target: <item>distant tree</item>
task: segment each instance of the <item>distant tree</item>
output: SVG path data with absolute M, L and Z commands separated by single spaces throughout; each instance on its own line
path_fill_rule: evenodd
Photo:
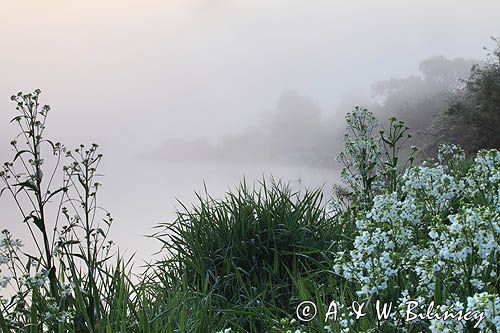
M 473 60 L 459 58 L 451 60 L 441 56 L 435 56 L 421 62 L 419 66 L 420 75 L 414 75 L 401 79 L 394 78 L 372 84 L 373 97 L 379 102 L 371 109 L 381 119 L 386 119 L 395 116 L 405 122 L 412 132 L 425 132 L 432 123 L 434 118 L 447 109 L 449 102 L 464 84 L 462 79 L 467 77 L 474 62 Z
M 429 148 L 436 147 L 439 143 L 447 141 L 460 144 L 468 152 L 473 153 L 482 148 L 500 148 L 500 40 L 493 38 L 496 43 L 495 49 L 488 54 L 489 58 L 484 64 L 473 66 L 468 79 L 464 81 L 464 86 L 455 96 L 447 109 L 434 123 L 431 128 L 433 139 Z
M 254 161 L 259 160 L 267 162 L 324 167 L 334 165 L 334 159 L 331 153 L 333 144 L 340 135 L 340 129 L 337 133 L 331 130 L 331 123 L 326 121 L 323 112 L 315 102 L 306 96 L 302 95 L 295 91 L 290 90 L 284 92 L 278 100 L 275 107 L 263 113 L 258 121 L 244 132 L 235 135 L 222 137 L 219 141 L 217 148 L 224 157 L 233 159 Z

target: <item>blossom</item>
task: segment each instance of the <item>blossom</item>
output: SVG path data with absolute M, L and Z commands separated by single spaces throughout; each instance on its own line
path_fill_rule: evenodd
M 479 327 L 482 332 L 497 332 L 500 327 L 500 296 L 497 294 L 490 294 L 486 292 L 481 293 L 477 293 L 472 296 L 467 298 L 467 310 L 472 311 L 481 311 L 484 315 L 484 320 L 480 323 Z

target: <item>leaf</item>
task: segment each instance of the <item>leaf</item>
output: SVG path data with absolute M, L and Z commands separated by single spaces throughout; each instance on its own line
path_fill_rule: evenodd
M 18 121 L 23 118 L 25 117 L 23 116 L 17 116 L 13 118 L 10 120 L 10 124 L 11 123 L 15 121 Z
M 98 228 L 97 231 L 99 233 L 105 238 L 106 238 L 105 232 L 100 228 Z
M 23 188 L 26 187 L 35 192 L 36 192 L 37 188 L 36 188 L 35 184 L 29 181 L 25 181 L 17 184 L 12 185 L 15 186 L 21 186 L 20 190 L 18 192 Z
M 30 154 L 34 155 L 31 151 L 27 150 L 20 150 L 22 151 L 18 151 L 14 157 L 13 161 L 16 161 L 18 157 L 19 158 L 22 154 L 27 153 L 32 153 Z
M 23 221 L 24 223 L 29 221 L 30 219 L 34 219 L 35 217 L 35 215 L 31 214 L 27 216 L 26 216 Z
M 84 254 L 74 253 L 70 253 L 71 256 L 74 256 L 79 258 L 86 262 L 88 261 L 86 257 L 87 256 L 82 255 Z
M 0 311 L 0 327 L 2 331 L 2 332 L 9 333 L 11 332 L 8 327 L 6 322 L 3 316 L 3 311 Z
M 87 307 L 82 293 L 80 289 L 81 285 L 80 286 L 80 282 L 77 278 L 74 282 L 75 284 L 74 292 L 75 290 L 76 311 L 82 315 L 83 315 L 84 321 L 87 327 L 86 328 L 89 333 L 94 333 L 92 323 L 89 316 L 87 312 Z M 79 276 L 76 271 L 74 265 L 70 265 L 71 272 L 72 276 L 77 277 Z
M 80 244 L 81 242 L 77 240 L 70 240 L 65 242 L 64 241 L 63 245 L 71 245 Z
M 51 193 L 50 194 L 46 199 L 45 202 L 47 202 L 54 196 L 58 193 L 62 191 L 66 191 L 68 189 L 65 187 L 63 187 Z
M 28 258 L 28 260 L 25 266 L 27 272 L 28 271 L 29 271 L 30 268 L 32 264 L 32 259 L 30 258 Z
M 40 230 L 43 234 L 45 231 L 45 225 L 43 219 L 41 219 L 37 217 L 34 216 L 33 218 L 33 222 Z

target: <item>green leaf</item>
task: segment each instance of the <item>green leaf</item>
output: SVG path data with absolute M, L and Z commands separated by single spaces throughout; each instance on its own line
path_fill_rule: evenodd
M 10 120 L 10 124 L 11 123 L 15 121 L 18 121 L 23 118 L 26 118 L 23 116 L 17 116 L 13 118 Z
M 105 233 L 101 228 L 97 228 L 97 232 L 101 234 L 104 238 L 106 238 L 106 234 Z
M 74 287 L 75 295 L 76 307 L 77 313 L 83 316 L 86 327 L 89 333 L 93 333 L 94 331 L 90 318 L 87 312 L 87 306 L 82 293 L 80 289 L 81 285 L 79 280 L 77 279 L 73 281 L 75 284 L 75 289 Z M 78 277 L 79 275 L 76 271 L 74 266 L 70 264 L 70 267 L 71 273 L 73 277 Z
M 19 158 L 22 154 L 27 153 L 32 153 L 30 154 L 34 155 L 31 151 L 27 150 L 20 150 L 22 151 L 18 151 L 14 157 L 13 161 L 16 161 L 18 157 Z
M 11 332 L 8 327 L 6 322 L 3 316 L 3 311 L 0 311 L 0 327 L 2 331 L 2 332 L 6 333 L 10 333 Z
M 39 217 L 34 217 L 33 219 L 33 223 L 39 228 L 41 232 L 45 232 L 45 225 L 43 219 L 37 218 Z
M 63 187 L 51 193 L 50 194 L 46 199 L 45 202 L 48 202 L 50 199 L 51 198 L 57 194 L 62 191 L 66 191 L 68 189 L 65 187 Z
M 12 185 L 15 186 L 19 186 L 21 187 L 19 191 L 18 192 L 24 188 L 25 187 L 26 187 L 35 192 L 36 192 L 37 188 L 36 188 L 35 184 L 29 181 L 25 181 L 17 184 Z
M 65 245 L 71 245 L 80 244 L 81 242 L 77 240 L 70 240 L 63 243 Z

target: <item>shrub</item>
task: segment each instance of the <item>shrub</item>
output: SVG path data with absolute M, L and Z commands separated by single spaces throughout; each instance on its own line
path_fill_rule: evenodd
M 499 294 L 500 230 L 499 200 L 500 182 L 500 154 L 497 150 L 480 151 L 472 163 L 468 163 L 462 150 L 455 146 L 444 145 L 440 148 L 439 159 L 442 164 L 430 163 L 408 168 L 404 173 L 399 191 L 387 190 L 375 195 L 371 206 L 357 213 L 354 244 L 351 249 L 337 253 L 335 271 L 354 282 L 357 296 L 372 304 L 377 300 L 399 303 L 403 300 L 416 299 L 422 304 L 428 304 L 433 301 L 440 305 L 438 312 L 449 308 L 472 310 L 481 307 L 487 315 L 479 326 L 483 332 L 495 332 L 500 326 L 500 312 L 496 304 L 500 302 Z M 398 313 L 388 320 L 373 319 L 374 325 L 385 331 L 414 330 L 425 330 L 457 332 L 472 329 L 472 324 L 458 321 L 432 320 L 428 323 L 424 321 L 406 323 L 402 313 Z M 360 328 L 354 324 L 351 329 Z
M 428 150 L 434 152 L 440 143 L 451 142 L 461 145 L 467 153 L 473 154 L 482 149 L 500 149 L 500 140 L 498 134 L 500 130 L 500 43 L 498 39 L 492 38 L 496 45 L 489 55 L 488 60 L 483 64 L 473 66 L 468 79 L 463 81 L 465 83 L 464 88 L 457 92 L 447 108 L 432 124 L 430 131 L 433 136 L 433 140 L 429 145 Z

